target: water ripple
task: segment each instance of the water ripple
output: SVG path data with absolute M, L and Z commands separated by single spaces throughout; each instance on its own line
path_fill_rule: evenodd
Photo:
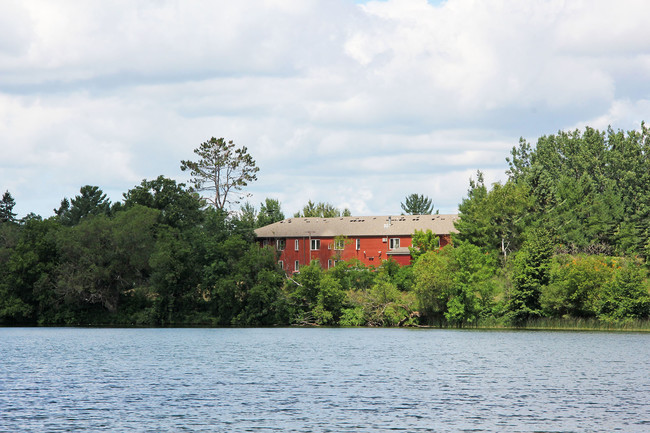
M 375 329 L 100 329 L 48 328 L 0 329 L 0 431 L 15 432 L 139 431 L 152 432 L 178 431 L 333 432 L 398 431 L 421 432 L 647 432 L 650 425 L 650 382 L 646 364 L 650 354 L 650 334 L 511 332 L 487 332 Z

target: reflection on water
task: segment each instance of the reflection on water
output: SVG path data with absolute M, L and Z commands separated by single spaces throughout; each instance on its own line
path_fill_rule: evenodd
M 14 432 L 29 431 L 278 431 L 539 432 L 650 432 L 650 334 L 566 332 L 504 332 L 380 329 L 152 329 L 0 328 L 0 431 Z

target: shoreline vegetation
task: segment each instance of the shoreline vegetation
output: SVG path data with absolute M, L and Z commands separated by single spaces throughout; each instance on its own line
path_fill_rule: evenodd
M 620 332 L 643 333 L 650 332 L 650 320 L 638 320 L 615 323 L 604 322 L 593 319 L 589 320 L 581 319 L 538 319 L 519 326 L 515 326 L 496 323 L 491 320 L 473 325 L 456 326 L 442 325 L 418 325 L 383 327 L 381 329 L 441 330 L 486 331 L 545 331 L 578 332 Z M 290 328 L 317 329 L 321 328 L 328 329 L 380 329 L 376 326 L 341 326 L 313 324 L 309 325 L 293 324 L 283 324 L 263 326 L 236 326 L 201 324 L 172 324 L 165 326 L 161 326 L 126 324 L 104 324 L 100 323 L 88 324 L 33 324 L 1 324 L 0 327 L 45 328 L 82 328 L 133 329 L 244 329 L 262 328 L 273 329 Z
M 340 262 L 327 271 L 316 261 L 288 278 L 277 262 L 277 250 L 257 245 L 253 229 L 284 219 L 279 200 L 268 198 L 258 208 L 245 202 L 236 213 L 225 210 L 227 187 L 193 178 L 191 188 L 163 176 L 143 182 L 123 194 L 123 200 L 112 204 L 98 186 L 83 186 L 75 198 L 64 198 L 54 216 L 46 219 L 32 213 L 19 220 L 13 212 L 15 202 L 7 190 L 0 201 L 0 326 L 104 326 L 171 327 L 180 326 L 247 327 L 293 326 L 396 327 L 634 331 L 650 331 L 650 132 L 643 122 L 639 130 L 626 131 L 584 129 L 540 137 L 534 146 L 523 140 L 511 151 L 507 182 L 486 186 L 479 171 L 459 206 L 460 217 L 452 245 L 439 249 L 433 238 L 424 233 L 414 233 L 413 265 L 402 267 L 391 260 L 370 268 L 356 261 Z M 208 156 L 226 150 L 247 168 L 241 186 L 256 179 L 256 165 L 244 147 L 235 151 L 234 143 L 215 138 L 201 145 L 198 155 L 225 165 L 235 162 Z M 182 160 L 183 167 L 198 175 L 210 171 L 204 165 Z M 210 206 L 199 194 L 202 189 L 220 192 Z M 312 208 L 340 212 L 327 203 Z

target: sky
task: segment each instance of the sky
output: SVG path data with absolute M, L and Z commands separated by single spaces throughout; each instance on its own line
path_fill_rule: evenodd
M 163 176 L 187 183 L 189 174 L 180 170 L 180 160 L 194 159 L 193 150 L 212 137 L 223 137 L 247 148 L 259 166 L 258 180 L 247 187 L 250 202 L 257 206 L 267 197 L 279 200 L 287 217 L 300 210 L 308 200 L 327 202 L 358 215 L 398 215 L 407 194 L 426 194 L 441 213 L 456 213 L 472 178 L 481 169 L 488 184 L 506 181 L 506 158 L 522 137 L 534 144 L 540 136 L 587 127 L 631 130 L 650 120 L 650 2 L 643 0 L 449 0 L 443 1 L 409 0 L 359 1 L 351 0 L 112 0 L 1 0 L 0 5 L 0 192 L 11 192 L 19 218 L 30 212 L 49 218 L 64 197 L 74 197 L 84 185 L 98 185 L 114 203 L 143 180 Z

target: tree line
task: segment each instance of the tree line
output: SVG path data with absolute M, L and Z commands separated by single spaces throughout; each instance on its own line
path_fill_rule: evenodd
M 145 180 L 124 194 L 122 201 L 112 204 L 97 186 L 83 186 L 75 197 L 63 199 L 54 216 L 46 219 L 32 214 L 18 221 L 12 211 L 14 202 L 9 193 L 4 194 L 11 204 L 3 208 L 8 216 L 0 224 L 0 323 L 4 325 L 114 325 L 157 326 L 192 325 L 221 326 L 263 326 L 301 324 L 336 325 L 398 325 L 404 315 L 416 311 L 411 292 L 410 268 L 401 268 L 395 263 L 386 264 L 381 270 L 343 262 L 330 272 L 325 272 L 317 262 L 304 267 L 300 274 L 288 278 L 277 262 L 277 252 L 271 247 L 262 247 L 255 241 L 254 228 L 285 218 L 276 199 L 266 199 L 258 209 L 248 203 L 242 204 L 240 212 L 232 213 L 206 204 L 194 189 L 161 176 L 153 180 Z M 368 321 L 359 316 L 359 308 L 367 310 Z
M 0 203 L 0 323 L 5 325 L 28 324 L 169 326 L 182 325 L 231 326 L 317 325 L 330 326 L 526 326 L 541 320 L 580 320 L 617 325 L 650 317 L 648 270 L 650 251 L 650 134 L 644 123 L 639 130 L 623 131 L 586 129 L 540 137 L 535 146 L 522 139 L 510 154 L 507 182 L 486 186 L 480 171 L 459 206 L 460 216 L 452 244 L 440 249 L 437 237 L 431 232 L 414 232 L 413 265 L 402 267 L 389 260 L 370 268 L 357 261 L 339 262 L 327 271 L 316 261 L 289 276 L 277 265 L 278 251 L 257 244 L 253 229 L 285 218 L 278 200 L 268 198 L 257 208 L 244 200 L 243 187 L 256 178 L 255 162 L 245 151 L 222 139 L 211 139 L 198 149 L 199 162 L 181 161 L 193 176 L 191 188 L 163 176 L 145 181 L 126 192 L 120 202 L 111 203 L 97 186 L 84 186 L 74 198 L 64 198 L 52 217 L 45 219 L 33 214 L 17 221 L 12 196 L 6 191 Z M 308 202 L 297 217 L 349 215 L 327 203 Z M 402 205 L 404 212 L 423 213 L 434 211 L 430 198 L 412 193 Z M 227 205 L 240 203 L 239 212 L 227 212 Z M 212 199 L 199 195 L 207 190 Z
M 452 284 L 459 295 L 442 295 L 450 289 L 439 281 L 426 289 L 443 299 L 443 303 L 430 303 L 431 317 L 444 315 L 446 319 L 457 318 L 458 323 L 473 322 L 477 302 L 483 315 L 510 325 L 523 325 L 539 319 L 593 320 L 608 323 L 617 323 L 648 318 L 650 311 L 648 268 L 650 253 L 650 132 L 643 122 L 639 130 L 616 131 L 611 128 L 601 131 L 591 128 L 542 136 L 534 146 L 523 139 L 512 150 L 508 161 L 507 182 L 486 187 L 481 172 L 471 181 L 467 196 L 459 205 L 460 217 L 454 252 L 443 252 L 440 256 L 451 255 L 448 260 L 440 258 L 429 263 L 430 272 L 440 272 L 444 266 L 456 266 L 484 282 L 476 285 L 468 296 L 462 284 Z M 455 258 L 462 250 L 477 248 L 487 256 L 480 269 L 476 270 Z

